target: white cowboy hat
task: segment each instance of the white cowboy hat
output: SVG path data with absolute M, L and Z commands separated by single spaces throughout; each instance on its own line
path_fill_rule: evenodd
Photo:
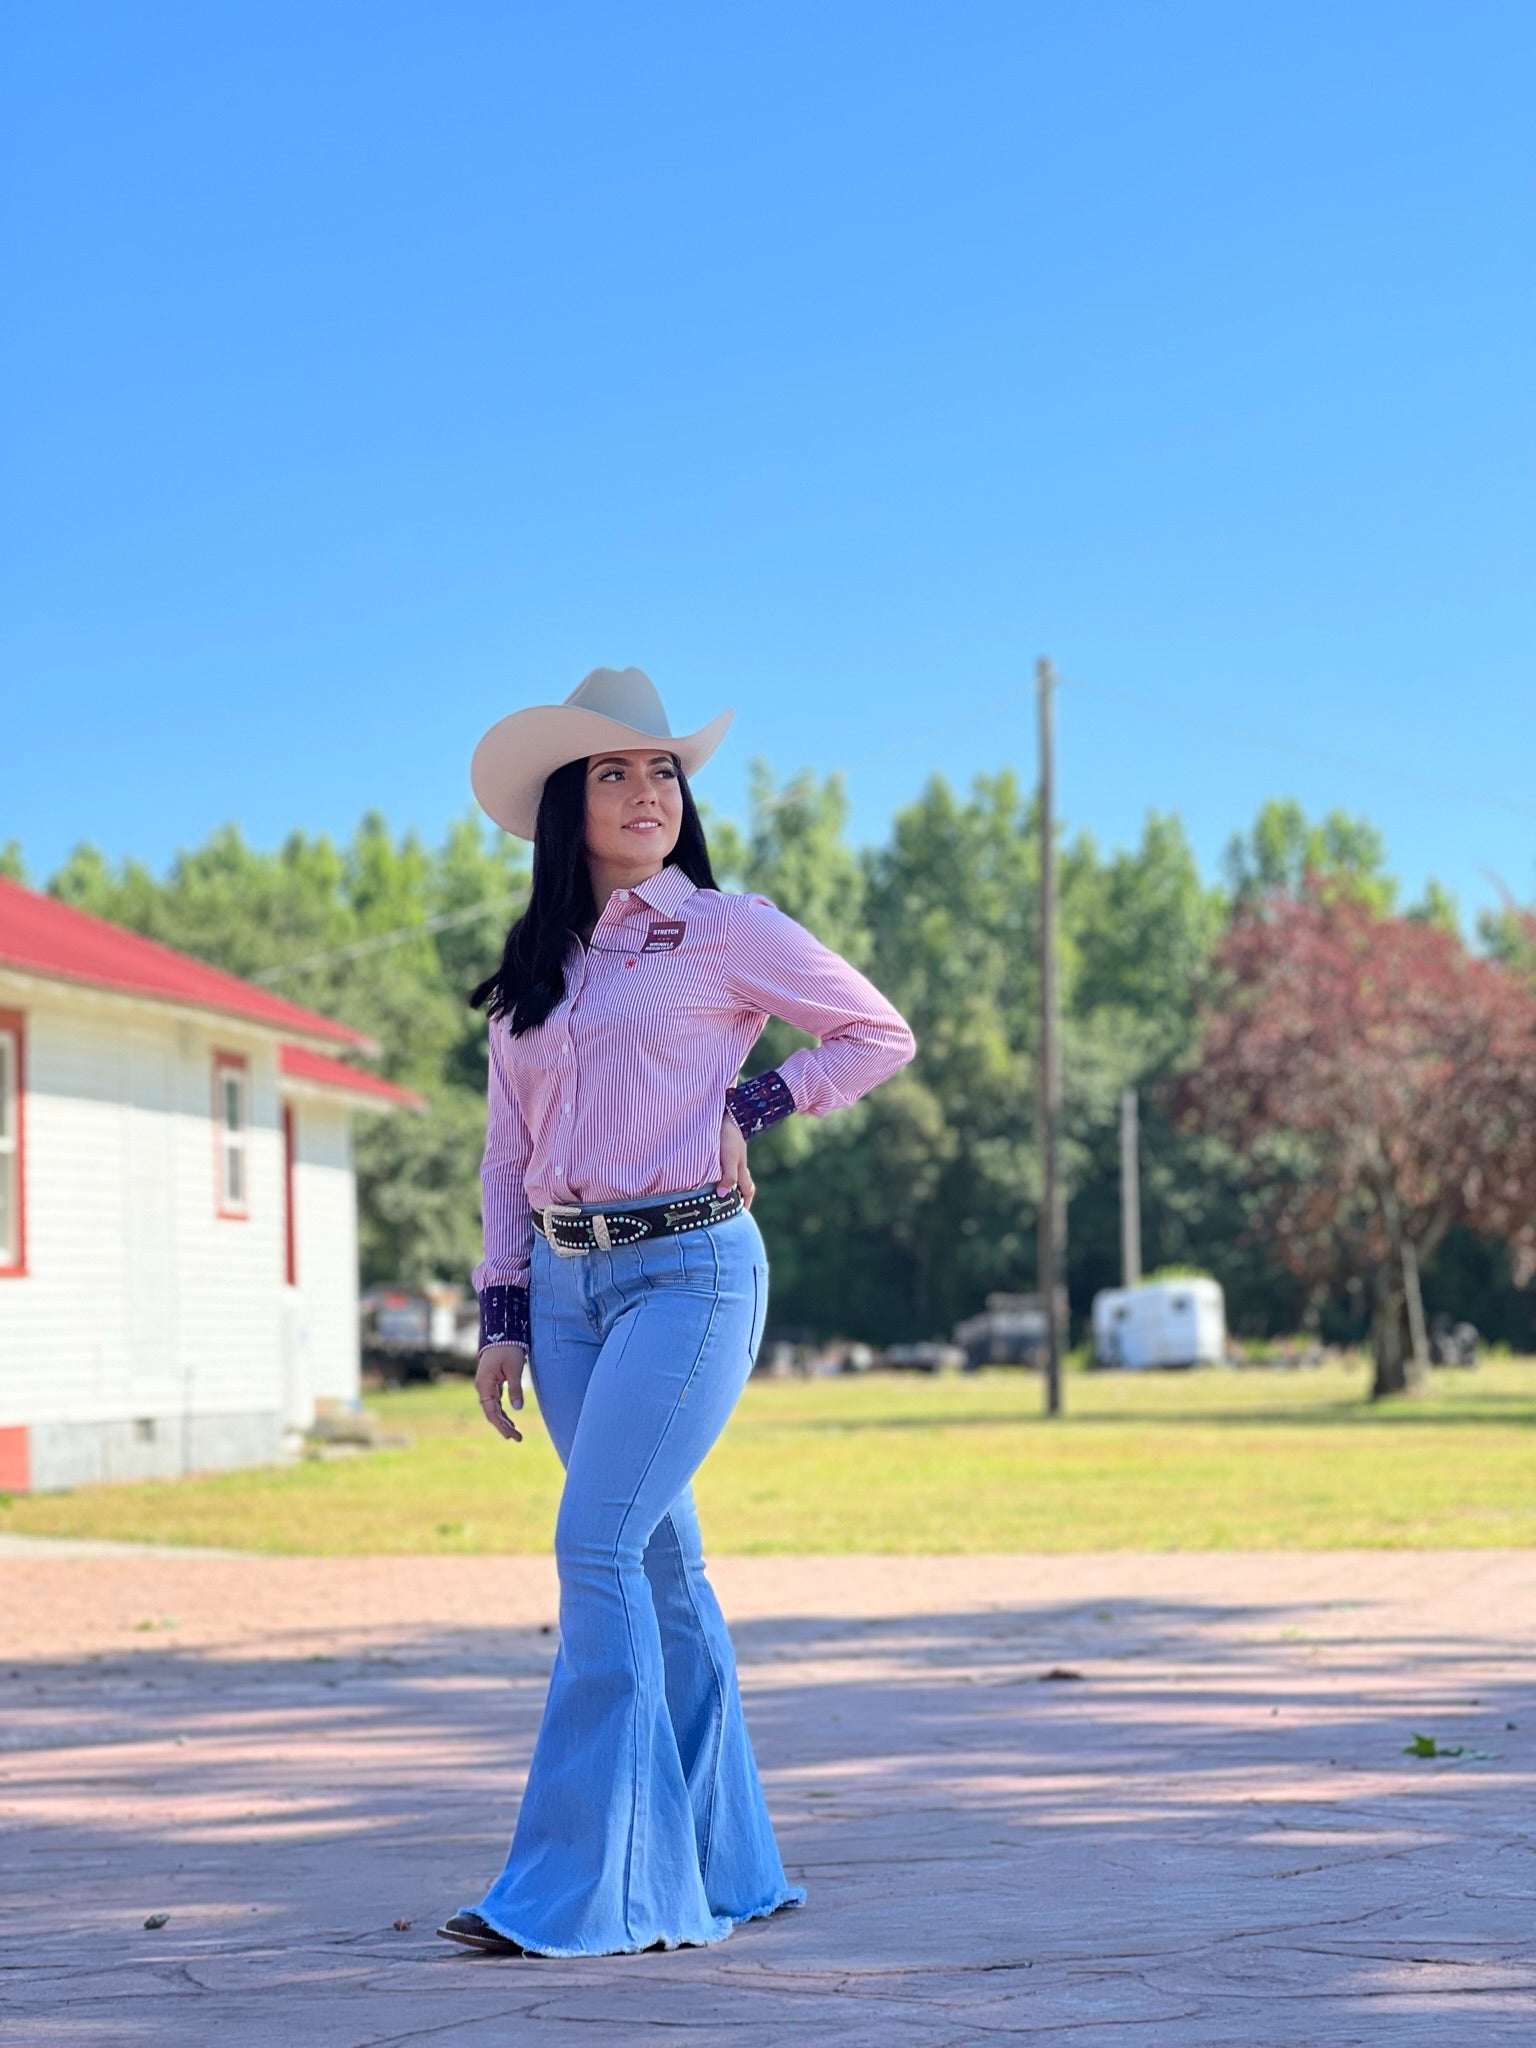
M 621 671 L 600 667 L 590 672 L 562 704 L 529 707 L 502 718 L 481 737 L 471 761 L 471 785 L 481 808 L 506 831 L 530 841 L 535 838 L 537 816 L 545 780 L 560 765 L 603 752 L 635 750 L 653 742 L 678 757 L 685 775 L 691 776 L 712 756 L 735 716 L 727 709 L 690 736 L 673 736 L 660 698 L 648 675 L 632 666 Z

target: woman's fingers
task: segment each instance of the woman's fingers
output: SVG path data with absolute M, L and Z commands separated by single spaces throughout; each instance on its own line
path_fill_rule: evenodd
M 720 1150 L 721 1162 L 721 1178 L 715 1191 L 724 1196 L 733 1185 L 741 1190 L 746 1208 L 750 1208 L 756 1189 L 747 1162 L 747 1142 L 735 1120 L 727 1113 L 722 1121 Z
M 512 1409 L 520 1410 L 523 1404 L 522 1379 L 526 1353 L 521 1345 L 495 1345 L 487 1348 L 481 1355 L 475 1379 L 477 1399 L 486 1419 L 504 1439 L 522 1441 L 521 1435 L 503 1405 L 503 1389 L 510 1393 Z

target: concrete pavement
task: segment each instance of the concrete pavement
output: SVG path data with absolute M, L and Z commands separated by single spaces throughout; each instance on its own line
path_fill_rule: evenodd
M 483 1887 L 503 1858 L 554 1645 L 555 1587 L 548 1559 L 279 1559 L 9 1546 L 1 1557 L 6 2037 L 26 2048 L 362 2048 L 680 2041 L 758 2048 L 803 2042 L 938 2048 L 1011 2040 L 1059 2048 L 1314 2048 L 1536 2044 L 1536 1556 L 1509 1552 L 942 1558 L 722 1558 L 711 1568 L 737 1639 L 748 1712 L 787 1863 L 811 1902 L 711 1949 L 574 1963 L 475 1958 L 434 1938 L 436 1919 Z M 1416 1734 L 1463 1750 L 1447 1759 L 1404 1755 Z

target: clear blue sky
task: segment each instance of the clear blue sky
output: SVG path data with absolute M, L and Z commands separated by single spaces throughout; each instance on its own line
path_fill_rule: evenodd
M 1068 822 L 1124 843 L 1150 807 L 1180 810 L 1206 865 L 1269 793 L 1371 814 L 1411 892 L 1435 873 L 1472 909 L 1494 899 L 1486 873 L 1536 895 L 1532 108 L 1536 14 L 1528 0 L 1089 0 L 745 7 L 420 0 L 8 0 L 0 24 L 4 276 L 0 827 L 44 874 L 79 836 L 158 865 L 230 817 L 265 845 L 296 824 L 344 833 L 368 805 L 434 836 L 467 802 L 467 756 L 484 725 L 516 704 L 562 697 L 593 663 L 645 665 L 684 725 L 734 703 L 739 725 L 699 787 L 723 811 L 740 807 L 748 760 L 850 767 L 857 836 L 872 839 L 935 766 L 958 781 L 1001 760 L 1035 771 L 1028 694 L 1031 657 L 1049 651 L 1062 671 L 1062 796 Z

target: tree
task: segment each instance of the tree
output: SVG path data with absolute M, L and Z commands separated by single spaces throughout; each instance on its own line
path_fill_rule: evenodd
M 1153 1032 L 1148 1057 L 1158 1065 L 1186 1049 L 1192 1037 L 1197 1007 L 1227 907 L 1219 891 L 1206 887 L 1179 818 L 1152 812 L 1146 816 L 1140 844 L 1098 863 L 1085 835 L 1068 867 L 1063 903 L 1075 950 L 1070 1006 L 1077 1018 L 1111 1012 Z
M 1457 898 L 1434 877 L 1426 879 L 1423 895 L 1417 903 L 1409 907 L 1405 914 L 1412 920 L 1437 925 L 1452 933 L 1459 933 L 1461 927 Z
M 1536 989 L 1536 909 L 1524 907 L 1507 897 L 1498 912 L 1484 912 L 1479 920 L 1479 933 L 1486 950 Z
M 1246 1151 L 1262 1194 L 1265 1224 L 1279 1258 L 1306 1283 L 1322 1287 L 1353 1275 L 1370 1286 L 1376 1398 L 1415 1384 L 1427 1367 L 1419 1273 L 1455 1226 L 1510 1241 L 1524 1278 L 1536 1269 L 1536 994 L 1497 962 L 1470 956 L 1457 937 L 1434 923 L 1376 916 L 1364 902 L 1316 883 L 1293 895 L 1253 900 L 1240 910 L 1216 951 L 1216 996 L 1204 1012 L 1198 1062 L 1176 1090 L 1183 1123 Z
M 850 846 L 840 784 L 803 773 L 782 784 L 758 767 L 744 825 L 711 817 L 709 840 L 722 887 L 758 889 L 868 971 L 915 1026 L 918 1059 L 865 1101 L 833 1119 L 790 1118 L 753 1143 L 759 1215 L 772 1247 L 774 1320 L 878 1341 L 943 1335 L 992 1291 L 1033 1287 L 1039 1174 L 1036 1132 L 1038 829 L 1031 793 L 1005 768 L 958 792 L 935 777 L 873 848 Z M 369 815 L 344 842 L 296 831 L 276 850 L 252 849 L 232 825 L 178 856 L 163 876 L 81 846 L 49 884 L 60 896 L 350 1022 L 380 1042 L 383 1072 L 429 1097 L 431 1114 L 358 1121 L 359 1233 L 368 1280 L 465 1279 L 478 1253 L 478 1157 L 483 1135 L 486 1027 L 462 998 L 491 967 L 528 887 L 526 851 L 469 812 L 434 846 Z M 1360 1290 L 1383 1229 L 1378 1198 L 1360 1181 L 1330 1209 L 1338 1174 L 1328 1131 L 1214 1115 L 1175 1127 L 1168 1079 L 1191 1065 L 1208 1020 L 1242 993 L 1216 948 L 1234 903 L 1204 883 L 1177 817 L 1152 814 L 1131 846 L 1102 852 L 1085 833 L 1062 840 L 1059 869 L 1070 1285 L 1077 1312 L 1119 1275 L 1117 1099 L 1127 1085 L 1141 1091 L 1144 1262 L 1197 1264 L 1221 1278 L 1233 1327 L 1259 1336 L 1315 1319 L 1340 1337 L 1358 1331 Z M 1272 917 L 1274 895 L 1387 913 L 1393 894 L 1373 827 L 1340 814 L 1311 823 L 1295 804 L 1268 804 L 1228 857 L 1240 922 Z M 1516 1250 L 1453 1220 L 1432 1268 L 1433 1229 L 1413 1244 L 1436 1298 L 1500 1337 L 1529 1345 L 1535 1292 L 1516 1293 Z M 1483 927 L 1483 943 L 1536 993 L 1536 921 L 1512 904 Z M 803 1036 L 775 1021 L 753 1051 L 751 1070 L 777 1064 Z M 1440 933 L 1437 975 L 1475 973 L 1454 934 Z M 1432 889 L 1412 916 L 1449 926 L 1451 906 Z M 1399 1355 L 1411 1359 L 1406 1290 L 1396 1322 Z M 1482 1226 L 1494 1212 L 1483 1199 L 1457 1208 Z M 20 853 L 4 848 L 0 870 L 17 873 Z
M 515 841 L 488 833 L 473 813 L 455 823 L 440 850 L 426 847 L 411 833 L 397 839 L 380 816 L 369 813 L 344 847 L 323 836 L 293 832 L 275 853 L 251 849 L 235 825 L 218 829 L 200 848 L 178 854 L 163 881 L 132 860 L 115 870 L 93 846 L 80 845 L 48 885 L 60 898 L 246 977 L 259 977 L 295 1001 L 351 1024 L 379 1042 L 384 1074 L 428 1097 L 429 1115 L 362 1118 L 356 1132 L 360 1248 L 364 1281 L 465 1280 L 479 1252 L 477 1165 L 484 1132 L 486 1027 L 463 1000 L 498 957 L 505 929 L 527 896 L 527 859 Z
M 1385 872 L 1385 846 L 1379 830 L 1368 821 L 1335 809 L 1318 822 L 1310 821 L 1294 799 L 1272 799 L 1264 804 L 1250 832 L 1230 839 L 1223 862 L 1233 899 L 1238 906 L 1279 893 L 1296 895 L 1306 886 L 1329 896 L 1341 895 L 1365 903 L 1382 915 L 1393 910 L 1397 883 Z

